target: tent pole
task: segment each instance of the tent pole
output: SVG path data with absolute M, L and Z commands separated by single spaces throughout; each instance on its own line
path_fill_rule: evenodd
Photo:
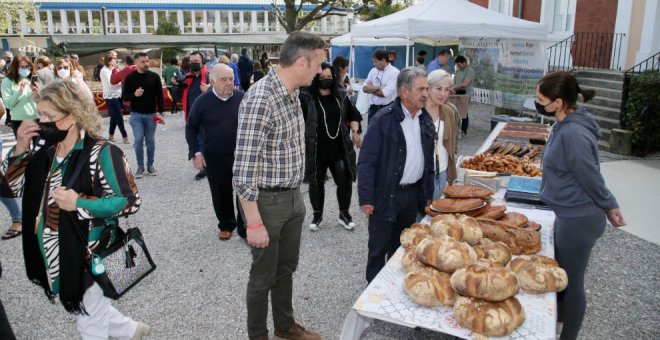
M 354 50 L 353 37 L 351 33 L 349 52 L 349 59 L 348 57 L 350 64 L 350 77 L 355 80 L 355 56 L 354 58 L 355 53 Z
M 409 65 L 410 49 L 410 41 L 409 34 L 407 34 L 406 37 L 407 41 L 406 42 L 406 66 L 407 68 L 410 64 Z

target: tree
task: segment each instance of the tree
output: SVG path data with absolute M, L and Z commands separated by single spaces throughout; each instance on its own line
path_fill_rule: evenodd
M 351 8 L 355 1 L 347 0 L 303 0 L 296 4 L 297 0 L 284 0 L 284 12 L 274 0 L 271 5 L 277 19 L 285 29 L 287 33 L 304 29 L 308 25 L 313 22 L 328 16 L 346 16 L 346 13 L 340 10 L 336 11 L 323 11 L 327 8 Z M 313 5 L 316 6 L 309 11 L 303 11 L 303 5 Z
M 362 0 L 365 10 L 362 12 L 364 20 L 372 20 L 380 18 L 394 13 L 413 5 L 413 0 L 402 0 L 398 1 L 390 0 Z M 371 4 L 372 6 L 367 6 Z
M 19 23 L 22 15 L 25 15 L 25 19 L 29 26 L 34 26 L 34 12 L 39 8 L 32 0 L 0 0 L 2 7 L 2 12 L 0 15 L 0 36 L 7 35 L 9 27 L 13 24 L 14 30 L 13 28 L 14 33 L 19 33 L 22 37 L 22 32 L 20 28 L 16 23 Z

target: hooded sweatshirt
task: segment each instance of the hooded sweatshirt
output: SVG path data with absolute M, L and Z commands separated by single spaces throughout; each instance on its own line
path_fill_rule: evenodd
M 607 188 L 600 172 L 597 142 L 601 134 L 599 127 L 592 115 L 583 108 L 578 108 L 561 122 L 557 121 L 554 126 L 544 149 L 543 162 L 543 175 L 540 195 L 542 200 L 551 207 L 558 217 L 583 217 L 619 207 L 615 198 Z

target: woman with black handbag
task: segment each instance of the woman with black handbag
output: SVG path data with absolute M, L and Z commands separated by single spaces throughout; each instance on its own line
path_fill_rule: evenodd
M 76 318 L 78 331 L 83 339 L 95 339 L 113 337 L 121 339 L 140 339 L 149 333 L 150 327 L 143 323 L 134 321 L 116 310 L 92 276 L 89 266 L 90 252 L 96 254 L 121 239 L 121 231 L 117 224 L 117 217 L 135 213 L 139 208 L 141 201 L 133 178 L 123 153 L 118 147 L 99 138 L 100 128 L 96 107 L 91 99 L 74 81 L 53 81 L 33 95 L 37 105 L 39 122 L 27 120 L 18 128 L 16 146 L 12 148 L 2 166 L 8 182 L 15 194 L 24 196 L 24 221 L 23 248 L 28 278 L 41 286 L 51 301 L 57 294 L 65 309 Z M 74 168 L 81 172 L 79 176 L 72 174 Z

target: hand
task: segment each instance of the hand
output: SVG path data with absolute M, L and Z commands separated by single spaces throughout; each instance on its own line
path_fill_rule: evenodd
M 139 97 L 143 95 L 144 91 L 141 87 L 139 88 L 134 92 L 134 96 L 137 97 Z
M 200 171 L 204 169 L 206 166 L 206 164 L 204 156 L 201 154 L 197 155 L 196 154 L 193 158 L 193 165 L 195 168 L 196 169 Z
M 29 87 L 30 83 L 28 81 L 24 80 L 19 82 L 19 91 L 21 94 Z
M 31 83 L 31 86 L 30 87 L 32 91 L 33 92 L 35 93 L 39 91 L 39 84 L 38 82 L 36 83 Z
M 354 145 L 356 148 L 360 148 L 362 144 L 362 140 L 360 134 L 356 132 L 353 132 L 353 141 Z
M 384 94 L 382 88 L 379 88 L 373 92 L 373 94 L 379 97 L 384 97 Z
M 269 237 L 266 229 L 263 225 L 256 229 L 246 229 L 247 237 L 247 241 L 248 245 L 258 248 L 266 248 L 269 243 Z
M 16 142 L 14 153 L 16 156 L 25 152 L 30 148 L 30 144 L 33 138 L 39 136 L 40 128 L 37 123 L 31 120 L 24 120 L 19 127 L 17 131 Z
M 204 83 L 200 84 L 200 89 L 203 93 L 207 91 L 209 89 L 210 85 L 211 84 L 202 84 Z
M 621 227 L 626 225 L 626 222 L 625 222 L 622 214 L 619 208 L 615 208 L 617 209 L 612 209 L 608 211 L 607 212 L 607 217 L 609 221 L 612 225 L 614 227 Z
M 78 193 L 71 189 L 67 189 L 61 186 L 54 189 L 52 195 L 53 198 L 61 210 L 68 211 L 76 211 L 76 202 L 78 198 Z
M 374 206 L 372 205 L 363 205 L 362 204 L 361 209 L 364 213 L 367 216 L 365 217 L 369 217 L 373 214 Z

